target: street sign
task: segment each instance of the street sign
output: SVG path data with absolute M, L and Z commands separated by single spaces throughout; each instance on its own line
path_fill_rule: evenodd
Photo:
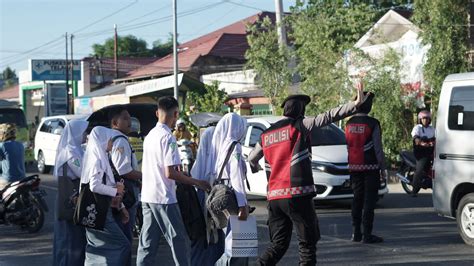
M 62 80 L 66 80 L 66 60 L 38 60 L 34 59 L 30 61 L 30 68 L 31 73 L 32 81 L 39 81 Z M 73 60 L 74 69 L 73 76 L 74 80 L 81 80 L 81 60 Z M 68 64 L 72 63 L 68 60 Z

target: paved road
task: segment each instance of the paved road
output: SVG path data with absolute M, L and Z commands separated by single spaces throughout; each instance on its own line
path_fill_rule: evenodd
M 354 244 L 348 240 L 351 234 L 350 215 L 350 201 L 318 202 L 316 207 L 320 222 L 322 238 L 318 245 L 317 259 L 321 265 L 362 265 L 373 264 L 432 265 L 474 265 L 474 249 L 464 244 L 458 234 L 455 221 L 437 216 L 433 211 L 430 191 L 425 191 L 417 198 L 408 197 L 402 190 L 399 184 L 389 184 L 390 193 L 379 202 L 376 213 L 375 232 L 385 238 L 385 243 L 377 245 Z M 0 265 L 51 265 L 52 258 L 53 212 L 47 213 L 44 229 L 36 234 L 30 235 L 10 226 L 0 226 Z M 268 232 L 266 224 L 266 202 L 262 200 L 251 200 L 251 205 L 258 207 L 255 214 L 258 221 L 259 242 L 260 254 L 269 243 Z M 298 257 L 296 236 L 294 233 L 290 248 L 279 265 L 297 265 Z M 49 206 L 53 206 L 56 189 L 56 185 L 51 175 L 43 175 L 43 186 L 48 194 L 47 199 Z M 173 265 L 168 246 L 164 242 L 159 252 L 160 265 Z

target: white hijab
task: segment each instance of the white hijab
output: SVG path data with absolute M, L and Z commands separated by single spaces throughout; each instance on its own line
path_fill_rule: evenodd
M 94 127 L 89 136 L 86 149 L 83 160 L 83 168 L 81 176 L 81 183 L 88 183 L 91 177 L 98 174 L 102 175 L 105 172 L 109 179 L 113 179 L 113 175 L 112 170 L 110 166 L 108 156 L 106 151 L 108 142 L 111 138 L 113 134 L 112 130 L 108 128 L 100 126 Z
M 215 129 L 215 127 L 208 127 L 203 133 L 200 139 L 199 147 L 197 153 L 196 160 L 191 170 L 191 176 L 196 179 L 205 180 L 209 182 L 215 166 L 215 161 L 210 159 L 210 156 L 212 148 L 212 140 Z
M 246 119 L 237 114 L 233 113 L 229 113 L 223 116 L 223 117 L 218 123 L 215 130 L 212 142 L 212 146 L 211 155 L 210 159 L 215 162 L 214 172 L 214 176 L 217 178 L 225 159 L 227 154 L 230 147 L 234 141 L 240 141 L 244 135 L 246 131 L 247 125 Z
M 83 155 L 84 154 L 81 146 L 83 138 L 83 135 L 88 126 L 88 122 L 84 120 L 71 120 L 66 126 L 61 136 L 58 146 L 56 155 L 54 171 L 53 173 L 55 177 L 62 176 L 62 166 L 70 160 L 76 158 L 82 161 Z

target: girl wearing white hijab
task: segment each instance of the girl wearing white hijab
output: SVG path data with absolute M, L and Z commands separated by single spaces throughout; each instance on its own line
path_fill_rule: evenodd
M 223 180 L 229 180 L 231 185 L 234 190 L 239 208 L 238 218 L 241 220 L 246 220 L 248 216 L 249 210 L 248 208 L 244 183 L 246 178 L 246 165 L 242 156 L 242 149 L 240 141 L 243 138 L 247 128 L 247 123 L 245 119 L 237 114 L 233 113 L 228 113 L 221 119 L 217 125 L 213 136 L 210 160 L 216 163 L 215 164 L 213 174 L 211 177 L 216 178 L 222 167 L 232 143 L 237 142 L 233 150 L 229 160 L 225 166 L 222 176 Z M 224 254 L 216 263 L 216 265 L 248 265 L 248 258 L 231 258 Z M 213 184 L 214 180 L 209 182 Z
M 224 233 L 219 229 L 211 228 L 208 223 L 207 233 L 207 237 L 192 241 L 191 246 L 191 265 L 212 266 L 220 258 L 224 251 Z M 197 179 L 204 180 L 212 184 L 214 178 L 215 160 L 210 159 L 212 148 L 212 141 L 214 132 L 216 127 L 213 126 L 208 128 L 202 133 L 197 153 L 196 160 L 191 171 L 191 176 Z M 197 191 L 200 203 L 204 212 L 204 216 L 207 222 L 207 209 L 205 205 L 205 192 L 201 190 Z
M 85 132 L 89 123 L 84 120 L 72 120 L 66 126 L 61 136 L 58 147 L 57 152 L 54 171 L 54 175 L 58 180 L 59 183 L 64 181 L 59 179 L 67 178 L 78 181 L 81 175 L 83 152 L 81 145 L 85 139 Z M 84 228 L 73 224 L 71 220 L 63 220 L 57 215 L 54 226 L 53 263 L 53 265 L 63 266 L 76 265 L 84 265 L 86 240 L 85 232 Z M 66 204 L 63 200 L 68 200 L 71 195 L 65 195 L 61 198 L 57 197 L 56 209 L 56 213 L 59 213 L 60 204 Z M 75 186 L 76 191 L 79 191 L 79 182 L 73 182 Z M 58 195 L 61 193 L 70 193 L 70 191 L 58 191 Z M 60 190 L 63 186 L 58 186 Z M 73 204 L 71 201 L 71 209 Z
M 106 127 L 97 126 L 90 133 L 86 150 L 84 156 L 84 167 L 81 177 L 81 183 L 85 184 L 89 183 L 90 190 L 95 193 L 112 197 L 123 194 L 124 187 L 122 183 L 116 183 L 110 166 L 107 152 L 111 150 L 112 146 L 111 138 L 112 136 L 112 131 Z M 124 265 L 130 253 L 130 243 L 114 218 L 111 209 L 109 209 L 103 231 L 86 228 L 87 245 L 86 252 L 85 265 Z M 102 183 L 104 174 L 106 178 L 105 184 Z

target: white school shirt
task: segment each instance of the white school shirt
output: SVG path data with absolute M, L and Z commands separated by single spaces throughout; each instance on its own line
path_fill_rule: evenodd
M 156 126 L 152 129 L 146 137 L 143 144 L 142 175 L 142 184 L 141 201 L 146 203 L 163 204 L 172 204 L 177 203 L 175 181 L 166 177 L 165 174 L 165 168 L 169 166 L 176 166 L 181 164 L 177 146 L 176 138 L 172 135 L 171 129 L 166 125 L 158 122 Z
M 421 124 L 417 124 L 413 129 L 411 133 L 411 134 L 413 138 L 417 137 L 421 138 L 425 137 L 429 139 L 436 137 L 435 136 L 435 130 L 432 126 L 424 127 Z
M 61 166 L 61 168 L 59 171 L 59 176 L 63 176 L 64 167 L 66 167 L 66 174 L 71 180 L 80 179 L 81 175 L 82 168 L 82 164 L 81 159 L 80 159 L 73 157 Z
M 111 154 L 111 161 L 113 162 L 114 166 L 118 173 L 118 174 L 122 176 L 129 173 L 133 170 L 138 170 L 138 165 L 137 160 L 135 155 L 132 151 L 130 144 L 128 140 L 128 137 L 118 130 L 112 129 L 114 133 L 113 132 L 113 137 L 120 135 L 124 136 L 125 138 L 120 137 L 116 139 L 113 143 Z
M 103 179 L 104 172 L 102 171 L 97 171 L 99 172 L 95 172 L 92 176 L 88 176 L 80 180 L 84 184 L 89 183 L 90 190 L 95 193 L 112 197 L 115 197 L 117 194 L 116 182 L 115 181 L 114 176 L 112 176 L 106 175 L 106 180 L 105 184 L 102 183 Z

